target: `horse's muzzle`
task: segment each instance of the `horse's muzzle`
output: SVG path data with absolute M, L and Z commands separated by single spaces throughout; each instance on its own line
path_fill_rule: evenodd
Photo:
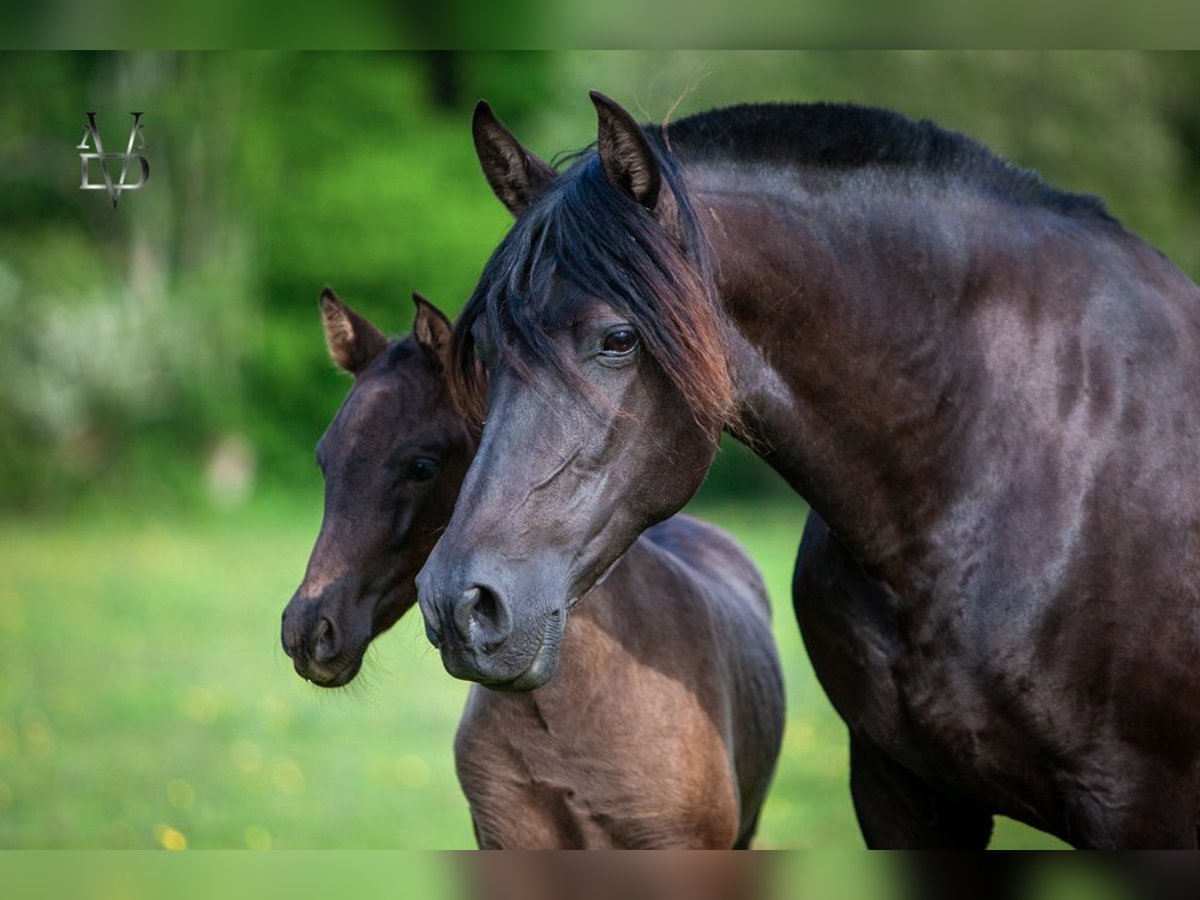
M 426 589 L 422 590 L 420 603 L 426 622 L 426 633 L 433 645 L 439 649 L 444 666 L 452 676 L 501 690 L 531 690 L 544 684 L 556 669 L 565 613 L 557 611 L 547 616 L 536 616 L 534 621 L 519 622 L 513 605 L 498 588 L 472 582 L 465 590 L 441 593 Z
M 324 687 L 339 687 L 352 680 L 361 667 L 362 653 L 347 652 L 346 629 L 340 626 L 329 616 L 322 614 L 320 601 L 296 596 L 287 606 L 282 616 L 281 639 L 284 652 L 292 659 L 296 673 L 314 684 Z

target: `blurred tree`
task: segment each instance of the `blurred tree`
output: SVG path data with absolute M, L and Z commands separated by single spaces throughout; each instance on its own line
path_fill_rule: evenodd
M 443 110 L 452 110 L 457 108 L 461 102 L 460 54 L 456 51 L 438 50 L 440 51 L 424 51 L 431 89 L 431 99 L 434 105 Z
M 485 96 L 525 143 L 546 158 L 591 142 L 596 125 L 585 90 L 600 87 L 651 120 L 745 100 L 848 100 L 887 106 L 964 131 L 1064 187 L 1103 195 L 1118 216 L 1193 274 L 1200 271 L 1200 58 L 1193 54 L 984 52 L 455 52 L 363 54 L 173 53 L 8 54 L 0 57 L 0 188 L 6 216 L 0 224 L 0 504 L 10 509 L 51 508 L 138 491 L 195 500 L 211 457 L 236 438 L 268 482 L 314 489 L 311 449 L 346 388 L 327 362 L 315 315 L 317 293 L 327 281 L 381 325 L 399 334 L 409 326 L 409 291 L 419 288 L 453 311 L 466 299 L 487 256 L 504 234 L 509 218 L 484 185 L 471 147 L 469 124 L 474 99 Z M 79 192 L 77 144 L 86 110 L 96 110 L 108 144 L 124 142 L 131 109 L 143 110 L 152 174 L 148 189 L 125 195 L 116 212 L 100 193 Z M 721 454 L 707 490 L 767 496 L 779 489 L 773 476 L 738 448 Z M 455 10 L 448 7 L 428 22 L 406 22 L 409 31 L 450 27 Z

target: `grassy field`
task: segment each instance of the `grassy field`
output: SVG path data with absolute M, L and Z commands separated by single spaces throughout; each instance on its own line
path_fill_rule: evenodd
M 0 848 L 465 848 L 473 845 L 469 821 L 452 771 L 451 738 L 467 686 L 448 677 L 421 634 L 419 615 L 411 615 L 377 643 L 358 682 L 340 693 L 321 692 L 296 678 L 278 643 L 279 614 L 299 579 L 320 519 L 318 507 L 263 504 L 233 515 L 129 522 L 107 518 L 54 524 L 0 523 Z M 804 514 L 799 503 L 762 509 L 706 507 L 698 512 L 734 531 L 763 567 L 777 607 L 777 633 L 788 677 L 789 719 L 782 759 L 760 832 L 762 847 L 860 848 L 848 794 L 844 730 L 811 675 L 789 608 L 790 569 Z M 1005 821 L 995 843 L 1008 847 L 1053 847 L 1054 841 Z

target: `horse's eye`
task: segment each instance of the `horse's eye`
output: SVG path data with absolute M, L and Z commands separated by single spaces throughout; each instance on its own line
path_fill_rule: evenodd
M 620 326 L 606 333 L 602 342 L 601 352 L 607 356 L 624 356 L 633 351 L 638 345 L 638 333 L 630 326 Z
M 432 457 L 420 456 L 413 459 L 409 464 L 407 470 L 407 476 L 410 480 L 417 481 L 426 481 L 432 478 L 437 474 L 438 468 L 438 461 Z

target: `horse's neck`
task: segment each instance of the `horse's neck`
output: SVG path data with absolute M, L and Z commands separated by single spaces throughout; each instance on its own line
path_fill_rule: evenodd
M 757 451 L 800 492 L 861 559 L 884 577 L 910 567 L 954 491 L 973 392 L 978 389 L 978 360 L 972 358 L 971 312 L 998 290 L 1022 290 L 1020 267 L 1029 249 L 1026 228 L 982 254 L 978 234 L 1004 235 L 1010 210 L 988 210 L 985 201 L 923 197 L 900 191 L 890 199 L 868 191 L 863 175 L 829 177 L 833 185 L 818 193 L 795 178 L 761 175 L 734 191 L 702 178 L 695 205 L 717 255 L 721 295 L 732 324 L 732 361 L 742 409 Z

